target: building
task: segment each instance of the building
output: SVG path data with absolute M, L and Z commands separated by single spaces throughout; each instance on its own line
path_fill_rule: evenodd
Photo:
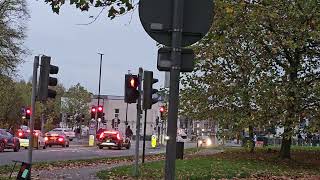
M 99 105 L 103 105 L 104 113 L 105 113 L 104 118 L 107 123 L 100 123 L 99 126 L 109 129 L 117 129 L 124 133 L 126 128 L 126 121 L 132 130 L 135 136 L 136 132 L 137 108 L 136 110 L 137 105 L 136 103 L 128 104 L 124 102 L 124 97 L 122 96 L 104 95 L 100 95 Z M 147 116 L 146 135 L 149 136 L 156 132 L 156 119 L 159 118 L 160 113 L 159 110 L 162 103 L 158 102 L 158 103 L 154 104 L 151 109 L 147 111 Z M 140 135 L 143 135 L 143 128 L 145 115 L 143 110 L 140 121 Z M 93 94 L 92 100 L 90 104 L 90 107 L 98 105 L 98 96 Z M 114 128 L 112 126 L 112 122 L 115 122 Z M 116 123 L 119 119 L 120 124 Z

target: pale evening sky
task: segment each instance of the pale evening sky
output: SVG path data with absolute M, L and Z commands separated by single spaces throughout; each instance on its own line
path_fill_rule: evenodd
M 91 92 L 97 94 L 98 90 L 98 82 L 100 55 L 96 54 L 100 52 L 104 53 L 103 60 L 102 73 L 101 94 L 123 95 L 124 79 L 124 75 L 129 69 L 133 73 L 137 73 L 140 66 L 147 70 L 154 70 L 154 77 L 159 79 L 158 87 L 163 85 L 164 73 L 158 71 L 156 66 L 157 56 L 157 49 L 156 42 L 148 36 L 140 23 L 137 8 L 133 14 L 129 13 L 125 16 L 110 20 L 104 12 L 97 21 L 90 25 L 85 26 L 77 25 L 92 21 L 91 16 L 96 16 L 101 9 L 92 8 L 87 12 L 82 12 L 67 3 L 66 5 L 62 6 L 59 16 L 51 11 L 51 7 L 42 0 L 37 1 L 29 0 L 29 8 L 31 17 L 27 27 L 28 29 L 25 45 L 31 52 L 30 56 L 27 56 L 24 63 L 20 66 L 18 73 L 22 79 L 29 80 L 32 74 L 33 59 L 35 55 L 44 54 L 52 57 L 52 64 L 59 66 L 58 80 L 67 88 L 79 82 Z M 132 18 L 130 23 L 131 14 Z

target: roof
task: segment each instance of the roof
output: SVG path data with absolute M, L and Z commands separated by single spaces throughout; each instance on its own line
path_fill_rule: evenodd
M 124 100 L 124 96 L 109 95 L 100 95 L 100 99 L 113 100 Z M 93 94 L 92 99 L 98 99 L 98 95 L 94 95 Z

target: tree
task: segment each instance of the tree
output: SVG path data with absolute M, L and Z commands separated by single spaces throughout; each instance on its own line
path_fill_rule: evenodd
M 10 78 L 6 76 L 2 76 L 0 79 L 0 102 L 1 100 L 0 109 L 0 121 L 2 125 L 0 126 L 9 128 L 14 126 L 15 127 L 21 124 L 21 108 L 23 104 L 22 99 L 14 81 Z
M 315 111 L 319 108 L 318 87 L 320 75 L 319 71 L 320 43 L 320 8 L 317 0 L 301 1 L 292 1 L 285 3 L 279 0 L 273 1 L 266 0 L 257 2 L 242 1 L 238 3 L 231 1 L 216 2 L 214 24 L 206 38 L 196 45 L 198 57 L 202 60 L 198 61 L 199 71 L 192 76 L 186 76 L 186 96 L 199 104 L 192 103 L 192 107 L 197 106 L 197 114 L 206 118 L 210 116 L 220 119 L 229 119 L 226 123 L 235 122 L 237 127 L 241 121 L 233 121 L 237 115 L 241 119 L 247 119 L 244 123 L 263 122 L 274 125 L 279 125 L 284 127 L 283 139 L 280 154 L 281 158 L 290 158 L 291 137 L 295 134 L 294 129 L 300 122 L 300 115 L 306 112 L 311 113 L 308 117 L 315 117 Z M 225 76 L 228 71 L 234 71 L 237 76 Z M 248 107 L 251 115 L 253 115 L 254 121 L 248 121 Z M 224 61 L 230 62 L 224 64 Z
M 0 37 L 1 35 L 0 42 L 0 74 L 10 74 L 15 71 L 16 67 L 22 60 L 22 55 L 26 54 L 26 50 L 23 45 L 23 41 L 25 37 L 25 22 L 29 17 L 27 9 L 26 0 L 2 0 L 0 3 Z
M 89 104 L 91 101 L 91 94 L 82 86 L 81 86 L 79 82 L 77 85 L 71 86 L 65 94 L 63 98 L 64 98 L 62 106 L 62 111 L 71 115 L 75 118 L 73 120 L 71 123 L 72 127 L 73 126 L 77 124 L 76 120 L 77 116 L 84 115 L 87 117 L 89 117 Z
M 102 12 L 105 8 L 109 8 L 108 11 L 108 16 L 112 19 L 119 15 L 123 14 L 133 9 L 133 5 L 134 1 L 132 0 L 70 0 L 70 5 L 74 5 L 82 11 L 88 11 L 90 7 L 101 8 L 102 6 Z M 65 2 L 65 0 L 45 0 L 45 2 L 50 4 L 52 11 L 58 14 L 59 14 L 60 8 Z

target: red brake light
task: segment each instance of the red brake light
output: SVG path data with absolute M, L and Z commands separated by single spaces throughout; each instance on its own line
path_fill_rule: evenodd
M 24 134 L 21 132 L 19 132 L 18 135 L 20 137 Z
M 44 140 L 47 141 L 48 141 L 48 137 L 45 137 Z
M 104 133 L 102 132 L 99 137 L 100 139 L 104 138 Z
M 59 142 L 63 142 L 64 139 L 61 137 L 59 138 L 58 139 Z
M 121 138 L 119 132 L 117 135 L 117 139 L 120 140 Z

